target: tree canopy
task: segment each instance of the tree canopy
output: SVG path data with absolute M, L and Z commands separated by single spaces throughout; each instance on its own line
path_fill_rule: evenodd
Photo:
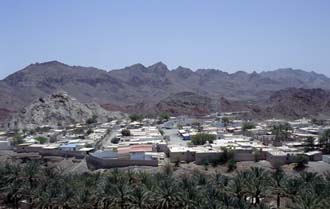
M 290 136 L 292 130 L 293 130 L 290 124 L 288 123 L 279 123 L 281 124 L 274 125 L 272 126 L 272 130 L 271 130 L 273 135 L 275 135 L 275 141 L 283 141 L 288 140 L 288 139 Z
M 121 132 L 122 135 L 125 136 L 131 136 L 131 134 L 130 130 L 126 129 L 123 129 Z
M 144 117 L 143 115 L 137 114 L 133 114 L 128 117 L 132 120 L 130 121 L 142 121 Z
M 213 142 L 216 138 L 216 136 L 212 134 L 203 133 L 199 133 L 197 134 L 193 136 L 192 136 L 191 140 L 192 144 L 197 145 L 203 145 L 208 141 L 209 143 L 213 143 Z
M 148 172 L 140 170 L 119 170 L 115 169 L 99 173 L 69 174 L 59 169 L 46 167 L 36 161 L 30 161 L 26 164 L 20 165 L 0 164 L 0 194 L 2 198 L 1 204 L 7 208 L 19 208 L 19 202 L 23 200 L 33 208 L 92 209 L 90 208 L 107 209 L 177 209 L 181 208 L 190 209 L 218 209 L 222 208 L 231 209 L 266 209 L 275 208 L 269 204 L 275 200 L 276 208 L 301 209 L 329 209 L 330 203 L 330 172 L 322 176 L 316 173 L 304 172 L 299 175 L 286 175 L 282 170 L 269 171 L 259 167 L 253 167 L 249 169 L 237 172 L 230 176 L 215 172 L 207 173 L 196 170 L 175 175 L 172 167 L 168 164 L 163 167 L 162 171 L 154 172 Z M 285 201 L 281 201 L 284 197 Z

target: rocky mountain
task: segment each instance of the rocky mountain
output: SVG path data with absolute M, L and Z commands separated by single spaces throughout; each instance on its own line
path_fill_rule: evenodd
M 176 110 L 173 103 L 191 99 L 191 109 L 202 113 L 208 109 L 213 110 L 227 105 L 227 109 L 252 108 L 244 104 L 251 102 L 255 104 L 268 100 L 270 95 L 277 91 L 289 88 L 301 88 L 308 89 L 321 88 L 330 91 L 330 79 L 323 75 L 312 72 L 290 69 L 282 69 L 259 73 L 248 73 L 240 71 L 235 73 L 229 73 L 213 69 L 199 69 L 194 71 L 181 66 L 170 71 L 166 65 L 160 62 L 148 67 L 141 64 L 136 64 L 122 69 L 107 71 L 91 67 L 71 66 L 55 61 L 32 64 L 0 81 L 0 109 L 11 111 L 17 111 L 41 97 L 44 97 L 61 89 L 84 103 L 96 103 L 111 110 L 120 110 L 128 112 L 150 111 L 151 106 L 174 112 L 182 112 L 183 108 Z M 198 100 L 191 95 L 186 93 L 188 92 L 198 95 Z M 207 104 L 208 99 L 212 100 L 211 104 Z M 201 101 L 197 105 L 196 100 Z
M 98 122 L 105 122 L 112 118 L 122 118 L 124 115 L 118 112 L 109 112 L 104 109 L 97 104 L 83 104 L 78 101 L 67 94 L 67 93 L 61 91 L 53 94 L 49 96 L 44 98 L 40 98 L 13 116 L 9 124 L 9 128 L 13 129 L 17 128 L 21 129 L 25 128 L 29 128 L 29 129 L 44 125 L 51 126 L 58 126 L 69 125 L 75 123 L 85 123 L 89 119 L 96 118 Z
M 263 117 L 270 116 L 278 118 L 290 118 L 313 117 L 322 118 L 330 116 L 330 91 L 325 90 L 321 89 L 314 89 L 292 88 L 288 88 L 290 89 L 281 90 L 271 95 L 269 99 L 265 102 L 264 107 L 258 114 Z

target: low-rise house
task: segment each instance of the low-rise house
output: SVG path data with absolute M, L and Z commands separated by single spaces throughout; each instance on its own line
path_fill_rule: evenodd
M 320 151 L 309 151 L 311 152 L 307 152 L 304 154 L 308 157 L 309 161 L 322 161 L 322 152 Z
M 4 136 L 0 136 L 0 150 L 8 150 L 12 149 L 11 143 L 9 139 L 10 138 L 8 138 Z
M 323 155 L 322 158 L 323 161 L 330 164 L 330 155 Z

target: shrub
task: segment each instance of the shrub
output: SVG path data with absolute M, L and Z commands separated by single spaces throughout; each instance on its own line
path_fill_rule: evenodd
M 126 129 L 123 129 L 121 132 L 122 135 L 125 136 L 131 136 L 131 134 L 130 130 Z
M 93 148 L 93 145 L 91 144 L 86 144 L 85 147 L 88 148 Z
M 304 169 L 308 163 L 308 159 L 307 156 L 300 154 L 301 155 L 297 155 L 296 160 L 296 164 L 294 168 L 298 170 L 300 169 Z
M 203 133 L 199 133 L 193 136 L 192 137 L 191 142 L 195 145 L 203 145 L 208 141 L 209 143 L 213 143 L 213 142 L 216 138 L 216 136 L 212 134 Z
M 180 167 L 180 159 L 178 157 L 175 162 L 175 167 Z
M 111 143 L 116 144 L 118 144 L 120 140 L 120 138 L 116 137 L 112 139 L 111 138 Z
M 23 138 L 21 134 L 18 133 L 14 135 L 16 136 L 13 137 L 13 142 L 12 140 L 13 145 L 18 145 L 24 143 L 24 142 Z
M 242 131 L 244 132 L 248 130 L 253 129 L 256 127 L 254 123 L 250 122 L 246 122 L 242 124 Z
M 227 162 L 227 171 L 230 172 L 234 171 L 237 167 L 236 162 L 235 160 L 231 159 Z
M 87 129 L 89 130 L 85 133 L 88 135 L 92 134 L 93 133 L 95 132 L 91 129 Z
M 160 129 L 159 130 L 160 134 L 163 136 L 164 135 L 164 131 Z
M 134 114 L 132 115 L 131 115 L 128 117 L 132 120 L 130 121 L 142 121 L 144 117 L 142 116 L 144 115 Z
M 95 115 L 93 115 L 91 119 L 90 117 L 86 122 L 88 125 L 97 123 L 97 116 Z
M 232 149 L 224 148 L 222 148 L 223 152 L 223 153 L 220 157 L 218 163 L 220 164 L 224 164 L 228 162 L 230 160 L 234 158 L 234 153 Z
M 43 144 L 47 142 L 49 140 L 45 137 L 38 137 L 34 139 L 36 140 L 41 144 Z
M 161 121 L 165 120 L 165 121 L 169 120 L 170 117 L 169 116 L 167 113 L 161 113 L 159 116 L 159 117 Z

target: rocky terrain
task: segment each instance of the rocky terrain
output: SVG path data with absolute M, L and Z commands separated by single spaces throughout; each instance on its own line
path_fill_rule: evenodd
M 282 90 L 278 91 L 270 96 L 270 97 L 265 103 L 265 107 L 258 114 L 262 117 L 270 116 L 280 118 L 289 118 L 310 117 L 321 118 L 330 116 L 330 91 L 325 90 L 321 89 L 311 89 L 293 88 Z
M 40 98 L 16 114 L 14 114 L 9 124 L 9 128 L 14 129 L 18 128 L 22 129 L 26 128 L 30 129 L 35 127 L 44 126 L 62 126 L 69 125 L 75 123 L 86 123 L 87 120 L 94 118 L 98 122 L 106 122 L 110 119 L 118 118 L 122 118 L 124 115 L 118 112 L 109 112 L 104 109 L 97 104 L 83 104 L 78 101 L 70 96 L 66 93 L 62 91 L 53 94 L 49 96 L 44 98 Z
M 312 72 L 307 72 L 300 70 L 286 69 L 257 73 L 248 73 L 240 71 L 235 73 L 229 73 L 213 69 L 202 69 L 192 70 L 181 66 L 170 71 L 165 64 L 160 62 L 148 67 L 141 64 L 136 64 L 122 69 L 107 71 L 91 67 L 71 66 L 55 61 L 32 64 L 0 81 L 0 107 L 3 113 L 0 119 L 4 120 L 13 112 L 18 111 L 39 98 L 49 95 L 59 90 L 63 90 L 83 103 L 96 103 L 109 110 L 118 110 L 126 112 L 152 112 L 167 111 L 174 114 L 193 114 L 197 115 L 206 113 L 216 110 L 226 111 L 249 110 L 258 112 L 266 106 L 268 107 L 266 116 L 270 117 L 281 110 L 284 116 L 298 116 L 310 112 L 321 110 L 313 107 L 305 111 L 301 110 L 294 113 L 288 110 L 284 111 L 280 104 L 287 104 L 284 98 L 279 105 L 279 100 L 275 99 L 277 94 L 283 94 L 286 89 L 294 88 L 330 90 L 330 79 L 323 75 Z M 293 103 L 288 99 L 288 104 Z M 292 100 L 298 98 L 292 96 Z M 325 96 L 320 94 L 315 96 Z M 316 105 L 312 103 L 308 105 Z

